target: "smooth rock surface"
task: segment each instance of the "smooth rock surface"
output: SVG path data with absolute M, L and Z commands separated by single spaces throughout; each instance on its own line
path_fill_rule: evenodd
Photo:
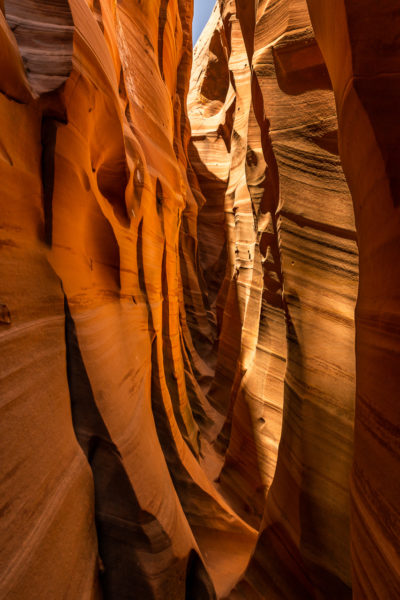
M 254 525 L 263 516 L 259 540 L 245 577 L 230 596 L 236 598 L 351 597 L 349 506 L 349 477 L 352 455 L 354 408 L 354 332 L 353 315 L 357 290 L 358 259 L 351 197 L 340 165 L 334 97 L 326 67 L 312 30 L 305 1 L 258 2 L 257 11 L 244 2 L 220 2 L 196 47 L 189 102 L 189 111 L 193 130 L 191 158 L 206 200 L 199 221 L 218 205 L 225 215 L 228 267 L 219 292 L 219 354 L 215 378 L 208 395 L 213 406 L 227 418 L 215 446 L 219 451 L 227 449 L 218 482 L 227 497 L 232 497 L 241 515 Z M 207 246 L 213 250 L 221 236 Z
M 393 0 L 380 4 L 369 2 L 362 4 L 348 0 L 337 2 L 334 9 L 322 2 L 309 0 L 308 4 L 318 40 L 332 80 L 338 110 L 340 150 L 344 169 L 353 198 L 360 255 L 360 285 L 356 313 L 357 396 L 351 494 L 353 585 L 354 599 L 395 598 L 400 595 L 399 509 L 400 505 L 399 468 L 399 440 L 400 424 L 399 395 L 400 376 L 399 293 L 400 243 L 399 188 L 400 130 L 398 118 L 400 95 L 400 15 L 398 3 Z
M 399 170 L 399 11 L 394 0 L 382 3 L 347 0 L 219 0 L 192 55 L 191 26 L 193 7 L 188 0 L 0 0 L 0 599 L 165 600 L 393 600 L 400 596 L 399 457 Z
M 191 5 L 184 2 L 88 2 L 74 0 L 54 3 L 6 2 L 1 24 L 4 93 L 1 97 L 2 265 L 1 303 L 6 307 L 1 325 L 2 363 L 2 480 L 3 518 L 1 598 L 67 598 L 215 598 L 214 584 L 222 594 L 236 578 L 235 570 L 221 579 L 215 555 L 223 562 L 227 544 L 243 546 L 245 561 L 255 540 L 255 531 L 239 518 L 218 493 L 199 465 L 199 428 L 189 402 L 189 382 L 194 406 L 208 404 L 193 372 L 209 371 L 195 351 L 185 319 L 179 263 L 179 235 L 184 211 L 189 212 L 192 198 L 186 175 L 189 129 L 185 104 L 191 64 Z M 206 570 L 208 550 L 212 551 L 213 582 Z

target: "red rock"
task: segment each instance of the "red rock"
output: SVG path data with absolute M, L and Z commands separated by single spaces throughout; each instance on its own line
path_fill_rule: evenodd
M 332 80 L 338 111 L 340 150 L 344 169 L 353 198 L 360 256 L 360 284 L 356 314 L 357 391 L 353 465 L 351 485 L 351 501 L 353 580 L 354 597 L 358 600 L 376 598 L 396 598 L 400 593 L 399 503 L 400 497 L 398 455 L 396 451 L 400 421 L 398 397 L 400 371 L 398 367 L 400 346 L 398 297 L 399 265 L 399 171 L 398 167 L 400 134 L 397 119 L 400 91 L 399 8 L 394 0 L 378 6 L 371 2 L 361 6 L 353 0 L 337 2 L 335 13 L 321 2 L 308 1 L 316 34 Z
M 253 523 L 264 514 L 258 544 L 245 576 L 230 597 L 235 598 L 309 598 L 320 592 L 325 599 L 351 596 L 349 509 L 349 475 L 351 463 L 354 390 L 353 315 L 357 286 L 357 255 L 351 198 L 340 166 L 334 98 L 325 64 L 313 34 L 305 1 L 260 3 L 256 14 L 244 3 L 222 2 L 197 45 L 189 103 L 195 149 L 191 154 L 206 201 L 221 206 L 227 232 L 229 265 L 219 296 L 223 311 L 217 368 L 208 399 L 227 418 L 216 445 L 227 449 L 219 481 L 224 493 L 233 497 L 239 513 Z M 226 134 L 226 115 L 232 106 L 232 117 Z M 210 71 L 218 85 L 206 86 Z M 212 181 L 217 176 L 221 183 L 218 189 Z M 201 212 L 208 216 L 207 202 Z M 214 59 L 224 52 L 224 59 Z
M 227 543 L 253 544 L 255 532 L 232 511 L 204 474 L 195 456 L 199 453 L 199 430 L 187 399 L 186 380 L 195 381 L 193 371 L 200 363 L 181 318 L 183 308 L 182 287 L 178 276 L 179 256 L 178 235 L 189 191 L 186 176 L 186 148 L 190 134 L 185 105 L 191 62 L 191 6 L 153 2 L 140 8 L 127 3 L 97 2 L 92 6 L 78 0 L 38 8 L 37 3 L 7 3 L 1 41 L 9 59 L 3 75 L 9 97 L 1 96 L 3 211 L 2 297 L 14 318 L 11 326 L 2 334 L 2 384 L 5 390 L 2 416 L 5 514 L 3 528 L 9 534 L 2 548 L 4 571 L 0 589 L 2 597 L 99 597 L 98 553 L 102 560 L 101 588 L 105 597 L 191 597 L 214 598 L 214 587 L 205 567 L 208 546 L 221 557 Z M 193 386 L 192 395 L 205 400 L 200 388 Z M 29 76 L 24 76 L 17 43 Z M 196 542 L 195 527 L 203 529 Z M 9 28 L 16 27 L 16 43 Z
M 320 0 L 219 1 L 195 49 L 192 70 L 191 3 L 184 0 L 89 0 L 0 0 L 0 333 L 1 503 L 0 598 L 20 600 L 27 598 L 178 600 L 237 599 L 393 599 L 400 596 L 398 504 L 398 289 L 398 128 L 396 118 L 399 98 L 398 11 L 393 0 L 383 5 L 340 0 L 333 6 Z

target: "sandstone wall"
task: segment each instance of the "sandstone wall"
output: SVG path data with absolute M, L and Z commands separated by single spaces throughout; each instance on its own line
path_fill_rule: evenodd
M 335 104 L 328 73 L 313 33 L 305 1 L 278 1 L 265 3 L 221 2 L 195 50 L 189 108 L 193 132 L 190 162 L 199 174 L 200 187 L 207 201 L 199 216 L 200 224 L 218 204 L 225 225 L 228 265 L 216 305 L 221 309 L 219 354 L 214 381 L 208 395 L 211 403 L 227 419 L 215 446 L 220 450 L 227 447 L 219 482 L 224 494 L 233 496 L 240 514 L 252 523 L 263 516 L 260 538 L 245 577 L 230 597 L 235 598 L 339 598 L 351 597 L 349 542 L 349 476 L 352 454 L 354 407 L 354 337 L 353 314 L 357 289 L 358 259 L 351 198 L 339 161 Z
M 357 396 L 351 494 L 352 549 L 354 597 L 358 599 L 394 598 L 400 595 L 399 503 L 400 499 L 398 449 L 400 426 L 399 400 L 399 263 L 400 242 L 399 187 L 400 131 L 398 121 L 400 94 L 400 80 L 399 5 L 394 0 L 379 4 L 371 2 L 361 3 L 348 0 L 337 2 L 333 11 L 326 3 L 310 0 L 308 4 L 318 40 L 327 65 L 334 88 L 338 113 L 342 162 L 353 198 L 360 255 L 360 284 L 356 313 Z
M 194 348 L 185 318 L 179 252 L 179 236 L 184 222 L 188 238 L 195 240 L 195 203 L 187 182 L 186 148 L 190 134 L 185 105 L 191 65 L 191 3 L 180 1 L 123 2 L 77 0 L 39 3 L 7 1 L 0 15 L 1 51 L 1 267 L 2 492 L 3 505 L 0 596 L 4 598 L 145 598 L 215 598 L 214 585 L 204 566 L 209 549 L 224 559 L 226 544 L 252 545 L 255 532 L 230 509 L 198 465 L 200 428 L 209 426 L 203 405 L 208 404 L 195 376 L 207 378 L 208 369 Z M 219 561 L 211 560 L 211 570 L 218 570 Z
M 398 193 L 399 14 L 394 2 L 361 4 L 355 0 L 219 0 L 192 56 L 191 33 L 192 3 L 184 0 L 6 0 L 0 2 L 0 422 L 0 597 L 8 600 L 45 599 L 262 600 L 394 599 L 400 596 L 398 453 Z

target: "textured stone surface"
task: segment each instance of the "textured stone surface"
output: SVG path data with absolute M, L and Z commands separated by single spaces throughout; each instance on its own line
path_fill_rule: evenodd
M 385 600 L 400 597 L 398 453 L 399 242 L 398 199 L 399 12 L 393 0 L 384 4 L 351 0 L 220 0 L 196 47 L 192 75 L 191 3 L 186 0 L 0 0 L 0 499 L 0 597 L 9 600 L 28 598 L 178 600 L 271 600 Z M 354 333 L 354 310 L 358 286 L 358 244 L 360 252 L 360 281 Z
M 357 393 L 353 467 L 351 486 L 352 553 L 354 599 L 394 598 L 400 595 L 399 503 L 399 434 L 400 430 L 399 389 L 399 267 L 400 237 L 399 207 L 400 189 L 399 184 L 400 130 L 398 119 L 400 95 L 400 15 L 398 3 L 392 0 L 380 5 L 370 2 L 363 4 L 348 0 L 337 2 L 334 10 L 322 2 L 310 0 L 308 4 L 318 40 L 332 80 L 337 102 L 342 162 L 353 197 L 360 255 L 360 285 L 356 314 Z
M 255 524 L 264 511 L 258 544 L 245 576 L 230 597 L 235 598 L 351 597 L 349 510 L 349 476 L 352 454 L 354 407 L 354 338 L 353 315 L 357 289 L 358 261 L 351 200 L 338 157 L 336 110 L 328 74 L 312 29 L 305 1 L 258 2 L 257 11 L 244 2 L 221 2 L 196 48 L 189 103 L 193 133 L 191 159 L 207 202 L 199 215 L 206 220 L 217 204 L 225 222 L 228 265 L 218 298 L 220 344 L 215 378 L 208 395 L 212 405 L 227 418 L 215 445 L 218 450 L 227 449 L 218 483 L 246 520 Z
M 222 577 L 227 545 L 243 548 L 245 561 L 256 533 L 236 515 L 212 485 L 199 465 L 199 429 L 187 397 L 190 389 L 194 407 L 207 403 L 193 371 L 209 373 L 193 346 L 185 320 L 179 265 L 179 232 L 185 209 L 188 214 L 193 201 L 186 177 L 186 149 L 189 133 L 185 102 L 191 63 L 191 4 L 184 2 L 93 2 L 74 0 L 66 2 L 6 2 L 1 19 L 2 74 L 0 163 L 2 187 L 1 321 L 2 453 L 2 571 L 0 595 L 5 598 L 100 598 L 214 598 L 214 585 L 204 566 L 209 560 L 217 591 L 224 592 L 236 569 Z

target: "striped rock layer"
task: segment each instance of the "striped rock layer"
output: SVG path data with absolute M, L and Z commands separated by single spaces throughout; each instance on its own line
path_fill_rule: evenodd
M 226 452 L 218 483 L 227 496 L 232 496 L 239 514 L 260 529 L 257 545 L 244 578 L 232 593 L 231 598 L 351 598 L 349 524 L 349 476 L 352 458 L 355 380 L 353 315 L 357 291 L 358 261 L 352 202 L 338 156 L 337 123 L 334 96 L 326 66 L 316 41 L 305 1 L 259 3 L 256 11 L 247 3 L 223 2 L 215 8 L 213 16 L 196 47 L 189 102 L 192 129 L 191 164 L 198 173 L 199 187 L 207 201 L 199 216 L 199 231 L 218 212 L 225 231 L 227 267 L 217 295 L 216 312 L 220 317 L 218 356 L 214 380 L 207 397 L 226 420 L 214 446 Z M 219 237 L 200 253 L 206 270 L 210 246 L 216 256 Z
M 399 319 L 397 282 L 400 259 L 398 200 L 399 13 L 394 0 L 362 7 L 357 0 L 269 0 L 219 0 L 192 57 L 192 2 L 183 0 L 0 0 L 0 598 L 7 600 L 213 600 L 217 598 L 285 600 L 385 600 L 400 597 L 399 522 Z
M 194 251 L 196 204 L 187 181 L 187 146 L 190 135 L 186 106 L 192 55 L 191 29 L 192 5 L 184 0 L 120 1 L 6 1 L 0 16 L 0 38 L 1 304 L 1 504 L 0 597 L 9 599 L 170 598 L 215 598 L 213 576 L 224 570 L 229 546 L 244 547 L 246 558 L 255 540 L 255 530 L 239 517 L 212 485 L 199 463 L 201 430 L 212 426 L 200 382 L 212 373 L 194 348 L 185 313 L 179 252 L 187 247 L 189 265 Z M 222 594 L 234 582 L 229 574 L 215 581 Z
M 199 213 L 199 257 L 212 299 L 219 341 L 215 374 L 207 398 L 225 421 L 213 445 L 223 461 L 217 484 L 245 520 L 260 529 L 257 544 L 245 573 L 228 597 L 232 599 L 387 599 L 400 595 L 399 506 L 399 418 L 398 253 L 400 246 L 398 197 L 400 132 L 398 125 L 400 55 L 398 6 L 390 0 L 385 7 L 348 0 L 331 3 L 320 0 L 268 0 L 261 1 L 221 0 L 195 48 L 188 110 L 192 127 L 190 158 L 205 202 Z M 226 256 L 225 272 L 220 266 Z

